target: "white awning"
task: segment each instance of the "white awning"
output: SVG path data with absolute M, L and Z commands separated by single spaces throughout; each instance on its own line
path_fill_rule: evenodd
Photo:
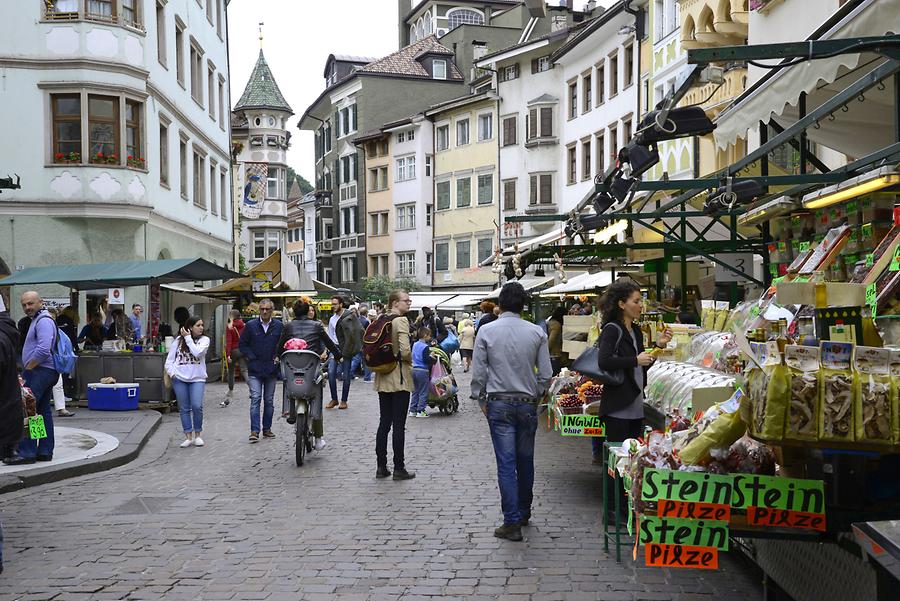
M 554 286 L 540 293 L 540 296 L 556 295 L 563 294 L 574 294 L 592 292 L 599 288 L 604 288 L 613 282 L 613 274 L 609 271 L 601 271 L 594 273 L 585 273 L 570 279 L 565 283 Z
M 215 305 L 228 304 L 232 301 L 225 299 L 213 298 L 202 294 L 202 289 L 197 291 L 191 289 L 168 284 L 161 284 L 160 288 L 167 291 L 171 294 L 170 301 L 173 306 L 183 305 L 188 306 L 198 304 L 211 304 Z
M 526 254 L 544 245 L 554 244 L 566 237 L 564 230 L 560 227 L 540 236 L 534 238 L 525 242 L 519 243 L 518 249 L 521 254 Z M 515 245 L 510 245 L 502 250 L 504 256 L 509 256 L 515 253 Z M 487 266 L 493 263 L 494 257 L 493 255 L 481 263 L 481 266 Z
M 485 291 L 480 293 L 466 293 L 458 294 L 446 301 L 439 304 L 435 309 L 442 311 L 462 311 L 470 309 L 481 302 L 487 296 Z
M 457 295 L 457 293 L 425 292 L 410 292 L 411 304 L 409 309 L 418 310 L 426 306 L 433 309 L 438 305 L 447 301 Z
M 766 122 L 773 118 L 785 126 L 798 121 L 798 102 L 803 91 L 807 94 L 807 112 L 811 111 L 882 63 L 884 59 L 870 53 L 848 53 L 825 59 L 809 60 L 777 71 L 744 97 L 721 113 L 716 121 L 715 138 L 717 145 L 723 148 L 746 136 L 748 130 L 757 131 L 760 121 Z M 894 101 L 890 85 L 884 90 L 871 89 L 864 94 L 865 102 L 852 101 L 846 105 L 848 110 L 837 110 L 833 120 L 826 118 L 821 120 L 818 128 L 807 128 L 808 137 L 812 140 L 851 156 L 864 156 L 893 142 L 893 130 L 883 124 L 892 122 Z M 896 3 L 879 0 L 869 0 L 862 3 L 828 31 L 816 39 L 823 40 L 885 35 L 900 30 L 900 12 Z
M 555 276 L 550 276 L 548 277 L 524 277 L 518 280 L 509 280 L 512 281 L 516 281 L 522 285 L 526 292 L 532 291 L 545 285 L 551 282 L 555 279 Z M 499 298 L 499 295 L 502 285 L 484 296 L 484 299 L 494 299 Z

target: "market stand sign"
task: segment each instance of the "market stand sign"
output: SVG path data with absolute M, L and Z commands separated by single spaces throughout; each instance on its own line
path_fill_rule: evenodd
M 605 425 L 599 416 L 580 414 L 563 414 L 561 421 L 561 432 L 562 436 L 601 437 L 605 437 Z
M 710 547 L 700 547 L 650 543 L 645 546 L 645 558 L 647 567 L 691 568 L 698 569 L 718 569 L 718 549 Z
M 657 516 L 644 516 L 640 521 L 640 531 L 639 535 L 641 544 L 649 544 L 653 543 L 691 547 L 717 548 L 727 552 L 729 541 L 729 523 L 724 521 L 683 519 L 679 518 L 661 518 Z

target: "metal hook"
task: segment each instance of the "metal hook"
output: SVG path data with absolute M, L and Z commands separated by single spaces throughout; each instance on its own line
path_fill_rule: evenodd
M 879 81 L 877 85 L 877 89 L 880 91 L 884 91 L 886 87 L 884 81 L 882 80 L 880 81 Z
M 828 120 L 832 122 L 836 120 L 836 119 L 833 113 L 828 115 Z
M 813 125 L 814 129 L 820 129 L 821 126 L 820 125 L 819 121 L 815 121 L 815 122 Z
M 864 94 L 860 93 L 857 99 L 859 102 L 863 102 L 865 101 L 865 97 Z
M 841 107 L 842 112 L 846 113 L 850 110 L 848 106 L 846 104 Z

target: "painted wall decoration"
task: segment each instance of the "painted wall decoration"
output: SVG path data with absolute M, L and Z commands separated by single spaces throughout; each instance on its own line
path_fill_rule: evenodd
M 240 209 L 242 215 L 249 219 L 257 219 L 260 215 L 265 198 L 267 181 L 268 167 L 268 163 L 247 163 L 245 169 L 246 177 L 243 198 Z

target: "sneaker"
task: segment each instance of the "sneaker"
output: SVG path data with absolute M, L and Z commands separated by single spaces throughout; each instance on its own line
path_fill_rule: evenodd
M 270 430 L 264 430 L 263 433 L 263 437 L 266 438 L 274 438 L 277 436 Z
M 194 446 L 201 447 L 205 445 L 204 440 L 200 437 L 198 436 L 193 439 L 193 442 Z
M 495 537 L 517 542 L 523 540 L 523 537 L 519 523 L 513 524 L 505 524 L 495 529 L 494 534 Z
M 429 413 L 428 415 L 427 412 L 423 410 L 414 415 L 418 418 L 425 418 L 429 417 Z
M 416 417 L 417 415 L 417 413 L 413 411 L 409 411 L 411 412 L 408 412 L 408 417 Z
M 63 408 L 63 409 L 58 410 L 57 415 L 60 417 L 70 417 L 75 416 L 75 413 L 67 410 L 68 409 Z
M 326 440 L 323 438 L 317 438 L 315 439 L 314 448 L 316 451 L 320 451 L 324 449 L 327 445 Z
M 192 446 L 193 442 L 191 439 L 186 439 L 179 445 L 181 449 L 182 448 L 187 448 L 191 446 Z
M 257 443 L 259 440 L 259 433 L 255 432 L 251 432 L 249 436 L 249 443 Z
M 332 400 L 324 407 L 327 409 L 332 409 L 338 406 L 338 404 L 339 404 L 337 400 Z

